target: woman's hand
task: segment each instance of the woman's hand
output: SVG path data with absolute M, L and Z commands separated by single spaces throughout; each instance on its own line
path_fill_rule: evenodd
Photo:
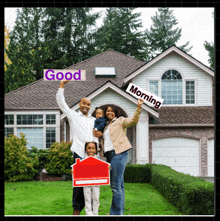
M 145 101 L 139 98 L 138 99 L 137 107 L 140 108 L 141 108 L 141 106 L 144 102 Z

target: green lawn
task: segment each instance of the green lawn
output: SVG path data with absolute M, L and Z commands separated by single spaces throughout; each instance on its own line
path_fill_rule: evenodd
M 72 194 L 73 190 L 72 185 L 72 181 L 56 181 L 52 182 L 30 181 L 24 181 L 26 182 L 5 183 L 5 215 L 72 215 L 73 211 L 72 206 Z M 147 183 L 125 183 L 125 210 L 124 215 L 183 215 L 173 206 L 151 185 Z M 110 186 L 100 186 L 100 198 L 99 215 L 109 215 L 112 198 L 112 194 Z M 83 209 L 80 215 L 85 215 L 85 209 Z

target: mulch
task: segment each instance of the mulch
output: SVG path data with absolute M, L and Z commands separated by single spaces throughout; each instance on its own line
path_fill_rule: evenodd
M 51 182 L 56 181 L 63 181 L 62 177 L 60 177 L 47 174 L 49 173 L 39 172 L 35 179 L 35 181 Z

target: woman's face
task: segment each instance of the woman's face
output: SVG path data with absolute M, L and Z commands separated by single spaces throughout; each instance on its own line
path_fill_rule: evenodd
M 106 115 L 109 120 L 111 120 L 115 118 L 115 114 L 112 108 L 110 107 L 108 107 L 106 111 Z

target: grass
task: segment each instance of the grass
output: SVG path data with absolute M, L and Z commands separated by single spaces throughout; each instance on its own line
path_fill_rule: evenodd
M 73 211 L 72 204 L 72 196 L 73 190 L 72 185 L 72 181 L 56 181 L 52 182 L 32 181 L 24 181 L 26 182 L 5 183 L 5 215 L 72 215 Z M 124 215 L 184 215 L 173 206 L 151 185 L 147 183 L 125 183 L 125 210 Z M 110 186 L 100 186 L 100 198 L 99 215 L 109 215 L 112 199 L 112 192 Z M 80 215 L 85 215 L 85 209 L 83 209 Z

